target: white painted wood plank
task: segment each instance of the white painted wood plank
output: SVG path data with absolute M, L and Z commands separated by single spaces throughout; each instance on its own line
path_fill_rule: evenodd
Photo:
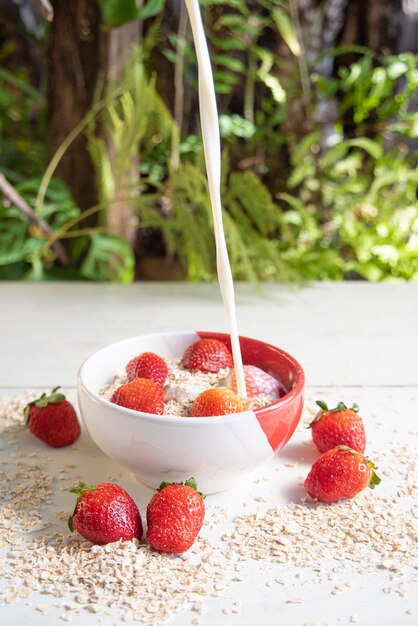
M 0 362 L 0 386 L 49 386 L 59 384 L 74 387 L 79 364 L 92 352 L 108 343 L 130 336 L 150 332 L 181 329 L 227 330 L 218 285 L 174 283 L 140 283 L 126 286 L 122 285 L 83 283 L 44 283 L 40 284 L 2 283 L 0 287 L 0 342 L 3 357 Z M 241 333 L 271 342 L 291 352 L 304 365 L 309 385 L 418 385 L 415 357 L 418 351 L 418 284 L 373 284 L 361 282 L 341 283 L 320 283 L 300 289 L 277 285 L 265 285 L 261 296 L 249 285 L 237 285 L 238 320 Z

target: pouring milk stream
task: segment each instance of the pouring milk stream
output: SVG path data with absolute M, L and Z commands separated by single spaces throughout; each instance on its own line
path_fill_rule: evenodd
M 205 159 L 214 225 L 217 259 L 217 271 L 220 288 L 229 324 L 233 358 L 236 376 L 238 394 L 242 397 L 247 397 L 236 316 L 233 280 L 224 233 L 220 191 L 221 169 L 221 151 L 218 116 L 212 70 L 198 0 L 185 0 L 190 20 L 195 46 L 198 64 L 199 86 L 199 98 L 201 125 Z

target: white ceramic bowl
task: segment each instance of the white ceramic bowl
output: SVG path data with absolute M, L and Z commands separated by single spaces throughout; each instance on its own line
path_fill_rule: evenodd
M 247 338 L 240 338 L 244 363 L 258 366 L 279 378 L 289 391 L 283 398 L 261 409 L 222 416 L 195 418 L 156 415 L 134 411 L 114 404 L 99 395 L 103 386 L 113 380 L 115 373 L 122 372 L 130 359 L 144 351 L 151 351 L 171 359 L 181 357 L 187 347 L 201 337 L 216 337 L 230 346 L 228 335 L 219 333 L 175 332 L 138 336 L 109 345 L 90 356 L 81 366 L 78 378 L 78 393 L 80 410 L 85 425 L 94 442 L 109 456 L 134 472 L 146 484 L 156 489 L 163 480 L 183 481 L 192 476 L 196 478 L 200 490 L 206 493 L 222 491 L 234 485 L 242 478 L 268 459 L 289 440 L 300 418 L 303 404 L 304 375 L 301 367 L 293 357 L 270 344 Z

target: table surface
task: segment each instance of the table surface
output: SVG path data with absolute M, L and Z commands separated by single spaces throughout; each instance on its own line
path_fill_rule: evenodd
M 417 446 L 418 382 L 416 359 L 418 352 L 418 284 L 320 283 L 301 288 L 266 284 L 257 289 L 244 283 L 236 286 L 239 333 L 276 344 L 293 354 L 304 366 L 307 380 L 306 406 L 309 412 L 318 396 L 332 402 L 359 403 L 368 434 L 368 453 L 377 457 L 384 480 L 376 491 L 376 497 L 389 499 L 398 488 L 388 453 L 394 446 L 407 449 L 410 458 Z M 0 361 L 0 396 L 20 395 L 25 389 L 44 390 L 60 384 L 75 401 L 76 373 L 82 361 L 99 347 L 130 336 L 159 331 L 195 329 L 225 331 L 225 317 L 217 284 L 147 283 L 128 285 L 78 283 L 0 284 L 0 342 L 3 357 Z M 257 621 L 268 626 L 279 622 L 289 626 L 364 623 L 392 626 L 415 623 L 418 606 L 416 585 L 418 562 L 405 573 L 383 568 L 364 552 L 369 569 L 360 576 L 358 564 L 348 563 L 338 569 L 333 560 L 320 564 L 327 578 L 314 581 L 312 568 L 302 568 L 268 559 L 261 562 L 247 557 L 242 564 L 248 574 L 247 582 L 229 580 L 224 593 L 206 597 L 202 614 L 197 614 L 187 607 L 169 619 L 170 626 L 198 623 L 204 626 L 217 624 L 251 626 Z M 300 427 L 282 453 L 234 490 L 206 498 L 207 512 L 222 510 L 228 523 L 238 514 L 258 512 L 261 516 L 269 507 L 286 507 L 304 497 L 303 480 L 317 455 L 309 442 L 310 432 Z M 49 450 L 46 456 L 44 445 L 21 428 L 16 439 L 0 431 L 0 463 L 12 463 L 22 450 L 33 452 L 53 475 L 70 459 L 75 466 L 73 479 L 81 476 L 87 483 L 115 478 L 133 495 L 143 513 L 152 493 L 121 467 L 103 455 L 84 432 L 74 449 Z M 0 606 L 0 624 L 10 626 L 28 619 L 35 625 L 52 626 L 70 618 L 56 598 L 37 592 L 32 597 Z M 66 532 L 64 522 L 57 519 L 56 511 L 72 509 L 73 497 L 58 488 L 44 514 L 55 530 Z M 119 606 L 99 616 L 83 609 L 72 619 L 79 625 L 120 623 Z M 204 527 L 214 545 L 221 549 L 222 528 Z M 406 495 L 399 506 L 410 515 L 411 503 Z M 5 583 L 0 581 L 0 596 Z M 235 614 L 230 607 L 240 607 Z

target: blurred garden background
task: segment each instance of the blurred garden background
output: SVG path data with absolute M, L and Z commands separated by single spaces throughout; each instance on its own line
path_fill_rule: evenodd
M 207 282 L 215 278 L 215 249 L 199 126 L 196 61 L 185 6 L 181 0 L 0 0 L 0 278 L 6 280 L 77 280 L 116 281 L 184 279 Z M 222 192 L 226 235 L 235 279 L 252 281 L 361 280 L 418 280 L 418 89 L 418 0 L 200 0 L 215 75 L 223 150 Z

